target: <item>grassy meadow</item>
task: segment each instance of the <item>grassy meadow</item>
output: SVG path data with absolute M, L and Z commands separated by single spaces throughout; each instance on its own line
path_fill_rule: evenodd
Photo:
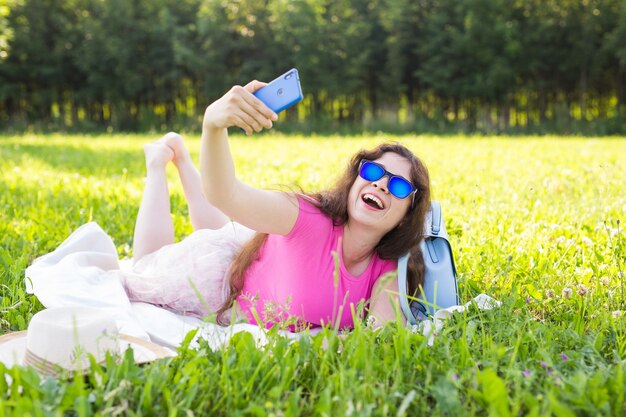
M 503 302 L 501 307 L 487 312 L 472 308 L 451 318 L 430 348 L 426 338 L 394 322 L 375 332 L 361 325 L 341 341 L 329 330 L 291 344 L 276 335 L 264 349 L 258 349 L 250 335 L 238 334 L 224 351 L 181 347 L 178 357 L 138 367 L 128 355 L 120 362 L 96 367 L 85 378 L 43 379 L 30 369 L 0 367 L 0 416 L 96 415 L 111 416 L 159 415 L 180 416 L 228 415 L 255 416 L 367 416 L 371 415 L 484 416 L 626 416 L 626 274 L 626 138 L 550 138 L 428 137 L 418 136 L 314 137 L 267 135 L 252 138 L 234 136 L 231 145 L 239 177 L 252 185 L 271 188 L 296 185 L 308 190 L 326 187 L 355 151 L 388 140 L 398 140 L 413 150 L 430 169 L 433 198 L 441 202 L 456 261 L 462 304 L 483 292 Z M 24 290 L 23 271 L 34 258 L 55 249 L 75 228 L 88 221 L 97 221 L 112 237 L 122 258 L 131 256 L 133 226 L 142 193 L 144 170 L 142 145 L 156 138 L 148 135 L 64 136 L 0 136 L 0 333 L 26 329 L 31 316 L 44 307 Z M 191 232 L 184 198 L 173 167 L 168 171 L 176 233 L 180 239 Z M 186 138 L 194 159 L 198 162 L 199 137 Z M 324 337 L 330 348 L 322 348 Z

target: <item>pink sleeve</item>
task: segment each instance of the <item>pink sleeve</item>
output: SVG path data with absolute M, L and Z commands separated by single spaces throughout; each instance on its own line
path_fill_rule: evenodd
M 384 264 L 384 265 L 379 276 L 382 276 L 386 274 L 391 271 L 397 270 L 397 260 L 383 260 Z
M 392 271 L 396 271 L 398 267 L 397 264 L 397 260 L 380 260 L 381 264 L 381 268 L 378 276 L 373 280 L 376 281 L 381 277 Z
M 331 222 L 331 220 L 322 213 L 319 208 L 314 205 L 312 198 L 298 194 L 297 197 L 299 205 L 298 217 L 292 229 L 285 237 L 289 240 L 293 239 L 296 235 L 310 235 L 319 233 L 320 229 L 320 222 Z
M 379 265 L 379 270 L 378 275 L 372 278 L 368 291 L 369 296 L 371 297 L 371 292 L 376 282 L 383 276 L 390 272 L 397 270 L 397 260 L 386 260 L 378 259 Z

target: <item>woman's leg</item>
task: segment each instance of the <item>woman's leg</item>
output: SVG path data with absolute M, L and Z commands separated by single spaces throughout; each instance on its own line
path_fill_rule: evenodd
M 228 217 L 218 209 L 210 204 L 203 195 L 200 175 L 192 160 L 181 136 L 174 134 L 169 134 L 156 142 L 165 144 L 174 151 L 173 162 L 179 173 L 185 196 L 188 204 L 190 220 L 194 230 L 203 229 L 219 229 L 230 221 Z
M 135 263 L 144 256 L 174 242 L 174 228 L 170 211 L 170 198 L 166 174 L 166 166 L 174 157 L 174 152 L 166 145 L 157 141 L 144 146 L 147 173 L 144 191 L 136 222 L 133 243 L 133 259 Z M 173 134 L 168 134 L 163 139 Z
M 187 201 L 192 225 L 195 230 L 205 228 L 218 229 L 229 222 L 229 218 L 218 209 L 208 203 L 202 194 L 200 176 L 198 171 L 195 167 L 180 135 L 173 133 L 169 133 L 160 139 L 144 146 L 147 173 L 145 187 L 135 226 L 133 245 L 133 258 L 135 263 L 144 256 L 174 242 L 174 228 L 170 211 L 170 197 L 167 183 L 166 166 L 172 160 L 178 170 L 183 188 Z

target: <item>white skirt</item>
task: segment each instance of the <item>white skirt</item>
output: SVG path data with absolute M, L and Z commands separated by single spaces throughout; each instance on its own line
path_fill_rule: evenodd
M 67 282 L 67 291 L 84 297 L 94 280 L 103 283 L 116 277 L 122 285 L 129 300 L 145 302 L 174 311 L 180 314 L 202 317 L 219 309 L 227 297 L 229 289 L 227 273 L 233 258 L 241 246 L 253 236 L 254 231 L 236 223 L 229 223 L 217 230 L 206 229 L 198 230 L 180 242 L 165 246 L 154 252 L 143 257 L 134 265 L 129 261 L 118 262 L 118 255 L 111 238 L 94 222 L 82 226 L 73 233 L 53 252 L 38 258 L 26 271 L 26 283 L 38 287 L 37 296 L 46 305 L 46 295 L 59 294 L 59 288 L 49 291 L 45 290 L 46 284 L 62 285 Z M 120 294 L 107 293 L 86 296 L 119 299 Z M 115 292 L 115 286 L 106 286 L 110 291 Z M 106 304 L 106 300 L 99 300 L 98 305 Z M 86 286 L 81 290 L 80 285 Z

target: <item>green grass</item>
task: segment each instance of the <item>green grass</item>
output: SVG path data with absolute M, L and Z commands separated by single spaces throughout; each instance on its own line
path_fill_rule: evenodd
M 288 416 L 305 415 L 426 415 L 430 416 L 483 415 L 621 416 L 626 414 L 626 324 L 624 286 L 626 267 L 626 241 L 623 224 L 626 219 L 626 140 L 618 138 L 486 138 L 392 137 L 410 147 L 429 166 L 434 198 L 441 201 L 456 259 L 462 303 L 483 292 L 503 302 L 501 308 L 490 311 L 469 310 L 452 318 L 430 348 L 427 339 L 393 323 L 375 332 L 359 326 L 343 341 L 329 332 L 291 344 L 275 336 L 264 350 L 257 349 L 250 335 L 238 335 L 224 351 L 180 349 L 178 357 L 141 367 L 129 359 L 95 368 L 86 378 L 43 380 L 33 371 L 22 368 L 6 369 L 0 364 L 0 415 L 260 415 Z M 0 332 L 23 330 L 41 304 L 24 290 L 23 270 L 36 257 L 55 249 L 76 227 L 90 220 L 96 221 L 113 237 L 121 256 L 131 256 L 133 225 L 141 195 L 144 171 L 142 147 L 152 136 L 56 136 L 0 137 Z M 232 147 L 240 178 L 256 186 L 298 185 L 309 191 L 326 186 L 357 149 L 375 145 L 387 137 L 309 137 L 264 135 L 258 138 L 234 137 Z M 171 169 L 172 206 L 177 235 L 183 237 L 191 231 L 183 195 Z M 199 146 L 198 136 L 187 140 L 197 162 Z M 323 337 L 329 339 L 330 349 L 322 349 Z M 15 381 L 9 387 L 5 375 Z

